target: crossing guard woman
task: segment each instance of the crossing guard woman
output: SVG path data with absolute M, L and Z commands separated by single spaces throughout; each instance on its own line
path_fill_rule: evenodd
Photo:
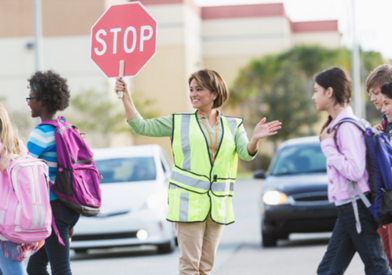
M 238 156 L 245 160 L 252 160 L 258 151 L 258 140 L 276 133 L 282 123 L 275 121 L 265 124 L 266 118 L 262 119 L 256 126 L 252 137 L 249 142 L 241 118 L 226 117 L 217 110 L 227 100 L 229 92 L 226 83 L 218 73 L 212 70 L 205 69 L 196 72 L 191 75 L 188 81 L 190 91 L 189 95 L 193 108 L 197 110 L 193 113 L 177 113 L 172 115 L 148 120 L 144 120 L 138 112 L 127 89 L 127 84 L 119 77 L 116 82 L 115 91 L 124 91 L 123 100 L 128 123 L 136 134 L 154 137 L 171 137 L 174 164 L 168 190 L 169 206 L 168 221 L 175 222 L 180 252 L 180 275 L 209 274 L 213 267 L 215 254 L 223 231 L 223 226 L 234 222 L 232 199 L 237 171 Z

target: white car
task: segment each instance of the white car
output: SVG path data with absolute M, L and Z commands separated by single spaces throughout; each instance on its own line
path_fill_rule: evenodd
M 161 147 L 157 145 L 144 145 L 140 146 L 106 148 L 93 150 L 96 166 L 102 177 L 100 186 L 102 194 L 102 205 L 99 214 L 95 217 L 87 217 L 81 216 L 76 226 L 70 247 L 77 252 L 85 252 L 89 249 L 96 248 L 107 248 L 125 246 L 156 245 L 159 253 L 171 253 L 175 247 L 176 234 L 173 223 L 167 221 L 166 217 L 168 209 L 167 190 L 171 172 L 172 164 Z

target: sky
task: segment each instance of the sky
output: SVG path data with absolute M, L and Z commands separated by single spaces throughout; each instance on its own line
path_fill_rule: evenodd
M 352 19 L 352 3 L 355 1 L 355 13 L 357 40 L 361 47 L 367 51 L 371 50 L 381 52 L 384 58 L 392 61 L 392 0 L 280 0 L 193 0 L 197 5 L 202 6 L 234 5 L 245 4 L 276 3 L 284 3 L 285 9 L 288 16 L 293 22 L 302 21 L 327 20 L 338 20 L 339 24 L 339 31 L 343 34 L 342 39 L 342 45 L 350 48 L 353 42 Z

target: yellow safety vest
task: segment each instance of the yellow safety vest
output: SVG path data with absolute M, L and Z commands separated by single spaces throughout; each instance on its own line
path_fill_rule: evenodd
M 232 204 L 232 199 L 237 172 L 238 156 L 236 149 L 235 138 L 235 134 L 239 127 L 242 123 L 242 119 L 238 118 L 226 117 L 221 114 L 219 127 L 222 127 L 222 135 L 220 145 L 217 150 L 214 166 L 211 159 L 206 137 L 203 132 L 196 112 L 194 113 L 185 113 L 173 114 L 173 125 L 172 148 L 174 164 L 168 190 L 169 204 L 169 212 L 167 216 L 167 220 L 175 222 L 201 222 L 205 221 L 210 211 L 212 220 L 220 224 L 229 224 L 234 222 L 234 216 Z

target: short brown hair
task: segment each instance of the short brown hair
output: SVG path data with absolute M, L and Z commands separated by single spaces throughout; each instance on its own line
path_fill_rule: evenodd
M 190 85 L 191 81 L 194 79 L 198 85 L 212 92 L 216 92 L 217 96 L 214 101 L 213 108 L 218 108 L 222 106 L 227 100 L 229 95 L 229 91 L 227 85 L 220 74 L 213 70 L 205 69 L 204 70 L 200 70 L 194 73 L 190 76 L 188 80 L 188 84 Z
M 367 78 L 366 83 L 367 88 L 367 92 L 369 92 L 369 88 L 370 89 L 374 87 L 377 86 L 381 87 L 384 83 L 392 81 L 392 66 L 388 64 L 384 64 L 375 68 L 370 74 Z

